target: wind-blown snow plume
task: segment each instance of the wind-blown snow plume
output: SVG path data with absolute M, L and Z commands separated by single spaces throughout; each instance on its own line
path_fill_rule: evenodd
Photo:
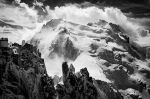
M 120 9 L 111 7 L 107 7 L 103 9 L 99 9 L 99 8 L 93 6 L 91 7 L 82 8 L 78 6 L 76 5 L 78 4 L 68 4 L 68 5 L 60 7 L 55 7 L 54 11 L 53 9 L 52 11 L 48 5 L 46 8 L 46 10 L 48 13 L 44 20 L 48 20 L 62 18 L 68 21 L 70 21 L 76 23 L 85 25 L 90 22 L 96 22 L 100 19 L 105 20 L 108 22 L 112 22 L 112 23 L 120 25 L 125 31 L 127 34 L 134 38 L 137 35 L 136 30 L 142 27 L 136 24 L 137 23 L 130 22 L 126 16 L 122 13 Z M 1 7 L 0 12 L 4 12 L 2 13 L 0 13 L 0 18 L 1 20 L 5 20 L 7 22 L 9 21 L 10 24 L 17 25 L 29 28 L 34 28 L 36 27 L 38 23 L 38 18 L 41 17 L 37 15 L 38 10 L 37 12 L 34 8 L 30 8 L 24 3 L 20 3 L 20 0 L 16 0 L 15 2 L 20 6 L 10 5 L 12 6 L 5 4 L 1 3 L 0 5 Z
M 73 64 L 77 73 L 80 69 L 86 67 L 89 72 L 89 75 L 96 79 L 106 82 L 110 83 L 119 89 L 119 93 L 122 89 L 122 93 L 135 94 L 133 90 L 129 90 L 128 88 L 134 89 L 138 91 L 138 83 L 142 82 L 143 83 L 150 84 L 149 75 L 149 70 L 150 72 L 148 61 L 149 54 L 148 50 L 144 47 L 139 46 L 138 44 L 145 45 L 143 44 L 150 45 L 149 41 L 150 39 L 149 35 L 149 31 L 142 29 L 146 28 L 141 25 L 142 20 L 147 21 L 144 19 L 138 20 L 134 18 L 128 18 L 120 9 L 112 7 L 106 7 L 102 9 L 95 6 L 88 6 L 84 7 L 84 8 L 77 4 L 70 4 L 60 7 L 56 7 L 52 10 L 48 5 L 46 8 L 42 8 L 43 4 L 38 2 L 34 2 L 34 7 L 30 7 L 26 4 L 19 1 L 21 0 L 15 0 L 13 4 L 14 5 L 4 4 L 6 2 L 0 2 L 0 37 L 7 37 L 10 42 L 16 42 L 20 44 L 24 40 L 29 43 L 37 45 L 39 50 L 42 54 L 46 66 L 47 72 L 50 76 L 59 75 L 57 76 L 62 76 L 62 71 L 61 66 L 64 61 L 67 61 L 69 65 Z M 107 90 L 110 87 L 105 86 Z M 135 39 L 137 40 L 135 44 Z M 127 38 L 130 37 L 131 39 Z
M 49 7 L 46 7 L 47 10 L 49 14 L 49 16 L 47 17 L 52 18 L 62 18 L 72 22 L 75 22 L 76 23 L 85 25 L 90 22 L 96 22 L 100 19 L 119 25 L 125 30 L 128 35 L 131 35 L 135 37 L 136 33 L 136 30 L 142 27 L 140 26 L 136 23 L 130 22 L 126 16 L 122 13 L 120 9 L 111 7 L 107 7 L 103 9 L 99 9 L 99 8 L 93 6 L 91 7 L 83 8 L 79 8 L 78 6 L 71 4 L 69 5 L 68 5 L 61 7 L 55 7 L 55 9 L 53 10 L 49 9 Z
M 65 24 L 65 22 L 62 24 L 58 22 L 58 24 L 54 29 L 53 24 L 45 28 L 44 28 L 43 24 L 52 19 L 57 19 L 61 18 L 74 23 L 81 24 L 84 26 L 88 24 L 86 23 L 92 22 L 96 22 L 100 19 L 116 24 L 122 27 L 125 32 L 128 36 L 129 34 L 131 38 L 135 38 L 137 35 L 136 31 L 140 28 L 142 27 L 137 24 L 132 22 L 122 13 L 120 9 L 111 7 L 107 7 L 103 9 L 98 8 L 94 6 L 90 7 L 82 8 L 74 4 L 70 4 L 65 6 L 59 7 L 55 7 L 55 9 L 53 10 L 49 8 L 51 7 L 46 6 L 47 16 L 43 15 L 45 17 L 44 18 L 42 23 L 39 23 L 38 18 L 42 16 L 37 14 L 39 12 L 33 8 L 27 7 L 29 6 L 24 3 L 20 3 L 20 1 L 16 0 L 17 5 L 9 5 L 1 3 L 0 4 L 0 12 L 4 12 L 0 14 L 0 20 L 1 20 L 6 23 L 13 25 L 21 26 L 22 28 L 23 29 L 18 29 L 16 28 L 12 30 L 15 30 L 8 34 L 4 33 L 0 33 L 0 37 L 8 37 L 10 41 L 14 42 L 21 43 L 22 40 L 30 41 L 32 38 L 40 40 L 39 48 L 42 53 L 42 54 L 46 61 L 46 65 L 48 69 L 48 71 L 52 69 L 49 65 L 51 62 L 51 66 L 56 66 L 56 70 L 63 60 L 62 58 L 58 59 L 59 58 L 50 61 L 48 56 L 50 51 L 49 50 L 50 45 L 51 47 L 51 42 L 55 39 L 56 39 L 57 34 L 60 32 L 59 27 L 69 28 L 70 27 Z M 75 46 L 82 50 L 86 48 L 85 52 L 88 52 L 88 47 L 92 42 L 91 43 L 91 38 L 87 39 L 89 40 L 88 42 L 81 37 L 82 43 L 78 42 L 75 42 Z M 95 33 L 95 35 L 92 31 L 84 30 L 80 30 L 80 26 L 75 26 L 77 27 L 73 28 L 76 33 L 79 34 L 76 32 L 82 32 L 82 34 L 85 38 L 87 35 L 91 35 L 89 37 L 99 36 L 100 35 Z M 7 27 L 2 27 L 0 28 L 4 28 L 8 29 Z M 60 61 L 57 65 L 58 60 Z M 71 23 L 72 27 L 74 26 Z M 35 34 L 40 33 L 37 35 Z M 105 32 L 104 34 L 101 35 L 105 35 Z M 60 26 L 63 25 L 65 26 Z

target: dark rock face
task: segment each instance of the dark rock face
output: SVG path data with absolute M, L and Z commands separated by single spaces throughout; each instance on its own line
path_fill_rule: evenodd
M 52 78 L 48 76 L 46 70 L 44 62 L 44 60 L 40 57 L 39 56 L 40 53 L 36 50 L 36 48 L 29 44 L 26 44 L 22 47 L 21 45 L 14 43 L 11 47 L 4 49 L 0 49 L 0 91 L 0 99 L 54 99 L 56 95 Z
M 63 81 L 64 85 L 60 84 L 57 85 L 56 89 L 58 93 L 58 98 L 61 99 L 105 99 L 103 98 L 110 99 L 124 99 L 118 91 L 114 92 L 115 88 L 111 86 L 112 85 L 105 82 L 98 80 L 94 80 L 91 76 L 90 78 L 89 73 L 87 69 L 87 68 L 82 68 L 78 74 L 78 75 L 72 72 L 71 69 L 72 68 L 66 69 L 64 67 L 68 68 L 68 67 L 67 63 L 63 63 L 63 68 L 62 68 L 64 72 L 62 73 L 65 74 L 65 80 Z M 72 64 L 71 66 L 73 66 Z
M 123 99 L 123 97 L 118 91 L 117 89 L 115 93 L 115 89 L 112 87 L 113 85 L 107 83 L 102 81 L 97 80 L 97 82 L 99 89 L 101 89 L 106 95 L 106 99 Z
M 39 53 L 36 49 L 36 48 L 29 44 L 25 44 L 23 47 L 15 42 L 10 48 L 2 49 L 0 51 L 0 65 L 1 63 L 0 72 L 0 91 L 0 98 L 3 99 L 13 99 L 11 98 L 20 99 L 55 99 L 57 95 L 59 99 L 98 99 L 101 97 L 106 97 L 106 96 L 110 99 L 109 95 L 118 95 L 114 97 L 120 97 L 118 98 L 113 98 L 116 99 L 121 99 L 121 95 L 117 93 L 115 93 L 111 88 L 111 93 L 108 91 L 110 87 L 109 84 L 105 83 L 105 84 L 101 83 L 101 81 L 96 81 L 91 77 L 89 75 L 87 68 L 85 68 L 81 69 L 79 74 L 78 77 L 75 73 L 75 69 L 72 64 L 69 68 L 66 62 L 62 64 L 63 77 L 63 81 L 64 85 L 60 84 L 57 84 L 56 89 L 56 91 L 54 87 L 54 80 L 50 77 L 47 74 L 46 69 L 44 64 L 44 60 L 39 57 Z M 106 91 L 105 86 L 108 86 L 107 90 Z M 102 91 L 100 94 L 98 90 Z M 3 53 L 6 52 L 8 53 Z M 97 84 L 97 89 L 96 87 Z
M 58 84 L 56 89 L 58 93 L 58 98 L 61 99 L 98 99 L 97 96 L 97 92 L 95 86 L 94 88 L 92 77 L 89 77 L 89 74 L 86 68 L 80 70 L 81 75 L 77 77 L 71 70 L 70 68 L 66 70 L 67 69 L 63 68 L 63 74 L 65 74 L 64 79 L 63 81 L 64 85 Z M 63 67 L 69 68 L 67 67 L 69 66 L 65 63 L 63 63 Z
M 44 60 L 39 56 L 40 54 L 36 48 L 29 44 L 24 44 L 24 46 L 22 46 L 16 43 L 15 43 L 10 46 L 12 47 L 5 48 L 1 48 L 0 53 L 0 83 L 0 99 L 56 99 L 57 96 L 58 98 L 59 99 L 100 99 L 106 97 L 108 98 L 106 99 L 112 99 L 111 97 L 113 96 L 116 98 L 112 98 L 115 99 L 122 99 L 122 95 L 118 92 L 114 92 L 110 84 L 97 80 L 97 81 L 90 77 L 87 68 L 85 68 L 81 69 L 79 73 L 75 75 L 75 69 L 72 64 L 69 69 L 67 62 L 62 63 L 63 79 L 63 86 L 62 84 L 58 84 L 59 82 L 56 85 L 56 90 L 54 87 L 54 83 L 56 79 L 52 79 L 52 78 L 48 76 L 44 63 Z M 59 79 L 59 77 L 56 78 Z
M 139 98 L 144 96 L 140 95 L 141 94 L 143 94 L 145 92 L 148 96 L 149 97 L 148 91 L 149 89 L 149 70 L 142 68 L 142 65 L 144 64 L 138 64 L 138 61 L 136 60 L 140 60 L 141 62 L 145 62 L 147 64 L 145 65 L 148 69 L 149 68 L 149 64 L 148 66 L 147 62 L 149 55 L 149 49 L 150 48 L 146 47 L 145 48 L 137 44 L 129 38 L 131 37 L 126 35 L 125 34 L 118 25 L 117 25 L 110 23 L 109 24 L 111 28 L 112 29 L 108 29 L 108 33 L 110 37 L 105 37 L 99 40 L 96 39 L 94 40 L 100 42 L 98 41 L 105 39 L 105 40 L 107 44 L 111 43 L 115 43 L 122 47 L 121 49 L 116 47 L 114 47 L 110 50 L 111 49 L 102 49 L 101 51 L 97 50 L 98 48 L 98 47 L 96 43 L 94 44 L 92 43 L 90 47 L 91 47 L 92 52 L 90 52 L 92 57 L 98 57 L 99 61 L 104 60 L 104 63 L 99 63 L 102 65 L 100 65 L 103 69 L 104 73 L 108 79 L 112 81 L 113 82 L 112 86 L 113 86 L 121 92 L 124 97 L 128 96 L 132 99 L 141 99 Z M 133 78 L 131 77 L 137 73 L 137 71 L 142 75 L 144 76 L 142 77 L 148 80 L 148 82 L 144 82 L 145 80 L 140 81 L 136 79 L 136 80 Z M 125 92 L 131 89 L 135 90 L 130 92 L 132 92 L 136 91 L 140 94 L 134 93 L 127 93 Z M 89 26 L 95 26 L 95 23 L 90 23 Z M 124 91 L 124 92 L 122 91 L 123 89 Z M 123 94 L 126 93 L 126 95 Z M 114 99 L 116 98 L 111 98 Z
M 105 50 L 99 53 L 97 57 L 101 57 L 99 58 L 107 61 L 107 63 L 103 64 L 110 68 L 111 64 L 115 64 L 119 65 L 115 67 L 114 70 L 108 69 L 103 71 L 108 79 L 114 82 L 115 83 L 108 83 L 100 80 L 96 80 L 90 76 L 90 72 L 89 74 L 87 67 L 82 69 L 77 73 L 75 73 L 75 69 L 73 65 L 68 66 L 67 62 L 62 63 L 62 70 L 63 74 L 62 77 L 55 76 L 54 78 L 49 77 L 47 73 L 44 61 L 41 57 L 41 53 L 38 51 L 36 47 L 26 43 L 27 44 L 20 45 L 16 43 L 13 44 L 8 46 L 11 46 L 9 47 L 4 47 L 6 48 L 1 47 L 0 52 L 0 99 L 57 99 L 112 99 L 124 99 L 125 97 L 125 92 L 120 91 L 123 90 L 128 90 L 128 88 L 131 88 L 139 92 L 139 93 L 143 93 L 145 91 L 149 93 L 150 91 L 150 86 L 147 84 L 143 82 L 136 82 L 130 79 L 130 75 L 134 74 L 134 69 L 129 63 L 122 60 L 122 57 L 125 57 L 125 54 L 121 53 L 114 53 L 119 49 L 113 49 L 112 51 L 108 50 Z M 128 94 L 126 95 L 132 99 L 140 99 L 140 98 L 139 94 L 131 94 L 127 93 Z M 149 78 L 149 71 L 147 70 L 142 70 L 141 68 L 140 73 L 145 73 L 146 78 Z M 131 58 L 130 57 L 129 62 L 133 62 L 135 60 Z M 97 47 L 91 46 L 92 47 L 90 48 L 97 49 Z M 63 83 L 59 83 L 61 82 L 61 79 Z M 118 37 L 116 36 L 111 36 L 114 37 Z
M 114 32 L 118 32 L 116 33 L 121 32 L 120 26 L 117 25 L 112 23 L 109 23 L 109 24 L 111 27 L 113 31 Z
M 126 51 L 132 55 L 134 57 L 138 59 L 145 60 L 147 55 L 147 48 L 142 47 L 136 43 L 131 41 L 130 38 L 131 37 L 126 36 L 128 35 L 123 34 L 123 32 L 121 28 L 117 25 L 110 23 L 109 25 L 111 26 L 112 30 L 108 30 L 110 31 L 108 32 L 110 36 L 114 39 L 115 39 L 115 42 L 119 45 L 123 46 L 124 49 L 126 49 Z M 124 40 L 119 37 L 119 34 L 123 39 L 124 37 Z M 111 42 L 113 41 L 109 41 L 107 42 Z M 117 49 L 112 50 L 114 51 Z
M 54 57 L 56 55 L 60 57 L 62 57 L 67 60 L 67 59 L 72 60 L 74 61 L 79 55 L 80 54 L 80 50 L 75 47 L 73 41 L 69 38 L 71 37 L 66 37 L 70 34 L 69 33 L 65 28 L 64 30 L 60 32 L 57 36 L 55 40 L 53 40 L 51 45 L 49 49 L 51 50 L 50 55 L 49 53 L 49 57 Z

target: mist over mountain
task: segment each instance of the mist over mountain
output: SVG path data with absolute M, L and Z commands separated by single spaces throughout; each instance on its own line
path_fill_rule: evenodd
M 0 99 L 14 99 L 12 98 L 21 99 L 75 99 L 149 99 L 150 95 L 150 34 L 149 7 L 146 3 L 149 1 L 123 0 L 118 1 L 114 0 L 98 1 L 95 0 L 87 2 L 80 0 L 73 1 L 54 0 L 56 1 L 48 0 L 35 1 L 23 0 L 16 0 L 14 1 L 4 0 L 0 2 L 0 66 Z

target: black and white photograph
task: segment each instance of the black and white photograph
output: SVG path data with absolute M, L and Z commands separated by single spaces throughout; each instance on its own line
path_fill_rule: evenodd
M 150 99 L 150 0 L 0 0 L 0 99 Z

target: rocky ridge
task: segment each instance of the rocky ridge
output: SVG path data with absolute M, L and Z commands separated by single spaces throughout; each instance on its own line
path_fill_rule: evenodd
M 44 99 L 51 98 L 51 99 L 56 96 L 53 82 L 52 78 L 48 76 L 46 70 L 44 60 L 40 57 L 40 53 L 35 47 L 31 45 L 26 43 L 26 44 L 22 46 L 16 43 L 15 43 L 5 48 L 1 47 L 0 52 L 0 65 L 1 71 L 0 78 L 0 98 L 3 99 Z
M 52 99 L 56 99 L 57 96 L 58 98 L 59 99 L 109 99 L 122 99 L 122 97 L 120 93 L 110 84 L 99 80 L 95 80 L 94 78 L 90 77 L 89 73 L 86 68 L 81 69 L 79 73 L 75 73 L 75 69 L 72 64 L 70 68 L 65 61 L 62 65 L 63 76 L 61 77 L 56 76 L 53 78 L 49 76 L 48 75 L 45 67 L 44 60 L 39 56 L 41 56 L 36 47 L 26 43 L 26 44 L 22 46 L 16 43 L 15 43 L 6 48 L 1 48 L 0 53 L 0 64 L 1 66 L 0 71 L 1 69 L 0 80 L 0 98 L 3 99 Z
M 107 82 L 102 78 L 106 78 L 104 76 L 100 78 L 100 77 L 96 79 L 102 79 L 100 80 L 96 80 L 97 84 L 96 85 L 100 84 L 100 90 L 104 91 L 108 94 L 107 92 L 111 92 L 108 87 L 113 86 L 111 90 L 118 92 L 126 99 L 137 99 L 142 97 L 142 99 L 148 99 L 149 95 L 149 88 L 150 84 L 149 75 L 149 60 L 148 56 L 149 56 L 148 48 L 140 46 L 131 40 L 127 34 L 122 31 L 120 26 L 101 20 L 97 23 L 89 23 L 87 26 L 83 25 L 73 24 L 75 23 L 65 21 L 60 19 L 54 19 L 47 23 L 43 28 L 40 33 L 36 34 L 35 38 L 32 39 L 32 43 L 33 43 L 37 42 L 35 41 L 41 39 L 36 39 L 36 35 L 38 38 L 41 34 L 54 33 L 58 33 L 53 40 L 51 44 L 48 48 L 49 48 L 50 52 L 49 56 L 56 55 L 63 58 L 67 58 L 74 61 L 77 62 L 82 63 L 83 60 L 86 64 L 85 67 L 87 67 L 87 70 L 90 71 L 90 69 L 96 68 L 101 70 L 97 72 L 92 73 L 92 71 L 88 73 L 93 77 L 95 76 L 94 74 L 106 75 L 107 79 L 111 81 L 111 84 Z M 75 67 L 76 68 L 79 70 L 80 67 L 84 68 L 84 67 L 77 64 Z M 111 97 L 115 95 L 111 93 L 108 93 L 111 95 L 105 95 L 107 96 L 111 96 L 107 99 L 111 99 Z M 67 93 L 65 86 L 63 86 L 63 93 Z M 72 93 L 68 93 L 67 96 L 64 96 L 64 98 L 71 98 L 68 95 Z M 75 49 L 79 50 L 80 52 L 81 53 L 77 54 Z M 65 24 L 65 29 L 62 29 L 62 24 Z M 73 90 L 78 91 L 78 88 Z M 85 53 L 89 55 L 90 56 L 85 55 Z M 85 46 L 87 47 L 83 47 L 83 45 Z M 71 57 L 75 57 L 73 58 L 71 59 Z M 46 38 L 41 38 L 44 39 Z M 64 56 L 67 55 L 69 56 Z M 102 69 L 102 74 L 101 72 Z M 58 76 L 57 79 L 59 78 Z M 55 81 L 58 82 L 60 81 Z M 101 87 L 104 86 L 106 87 Z M 104 88 L 107 87 L 106 89 Z
M 41 32 L 37 33 L 31 41 L 33 45 L 25 43 L 25 41 L 22 42 L 22 46 L 16 43 L 12 44 L 10 42 L 9 47 L 2 47 L 0 42 L 0 63 L 1 69 L 0 92 L 0 98 L 5 99 L 10 99 L 14 98 L 23 99 L 35 99 L 33 98 L 42 99 L 56 99 L 54 98 L 63 99 L 126 99 L 148 99 L 150 90 L 149 79 L 149 65 L 147 62 L 149 54 L 148 49 L 140 46 L 137 44 L 131 41 L 129 37 L 122 32 L 119 26 L 105 21 L 101 20 L 97 23 L 91 23 L 86 26 L 76 24 L 62 20 L 53 19 L 49 22 L 42 28 Z M 104 75 L 112 82 L 110 83 L 92 78 L 91 72 L 88 72 L 89 68 L 82 68 L 77 74 L 73 65 L 68 66 L 66 62 L 62 64 L 63 77 L 56 76 L 52 78 L 47 73 L 44 60 L 41 58 L 41 54 L 35 45 L 40 44 L 40 40 L 44 40 L 47 38 L 37 39 L 36 36 L 40 38 L 42 34 L 46 35 L 52 33 L 58 33 L 52 41 L 51 45 L 47 49 L 51 51 L 49 54 L 50 58 L 54 55 L 58 55 L 59 57 L 63 57 L 67 60 L 75 60 L 79 58 L 82 53 L 87 51 L 90 58 L 91 59 L 97 60 L 97 63 L 102 70 Z M 91 42 L 87 43 L 88 47 L 77 46 L 77 44 L 82 43 L 84 39 L 79 39 L 83 37 L 90 38 L 85 40 L 91 40 Z M 66 27 L 65 28 L 60 25 L 65 23 Z M 136 77 L 136 75 L 140 75 L 141 78 Z M 89 31 L 95 34 L 95 35 L 90 34 Z M 43 31 L 47 29 L 46 33 Z M 78 27 L 79 31 L 75 28 Z M 81 32 L 85 30 L 87 32 Z M 72 27 L 67 27 L 67 25 Z M 89 60 L 86 60 L 87 63 Z

